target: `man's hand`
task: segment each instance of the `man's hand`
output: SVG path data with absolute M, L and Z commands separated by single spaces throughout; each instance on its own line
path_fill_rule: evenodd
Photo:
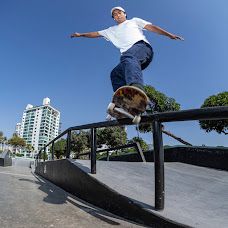
M 76 37 L 80 37 L 82 35 L 79 33 L 73 33 L 73 35 L 72 33 L 70 37 L 72 38 Z
M 172 39 L 176 40 L 180 40 L 184 41 L 184 38 L 176 35 L 171 34 L 168 36 Z

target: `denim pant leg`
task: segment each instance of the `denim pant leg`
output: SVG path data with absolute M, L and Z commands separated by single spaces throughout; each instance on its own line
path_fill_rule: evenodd
M 143 84 L 141 68 L 141 66 L 137 59 L 134 56 L 131 55 L 127 56 L 121 57 L 121 62 L 112 70 L 111 75 L 111 80 L 114 93 L 119 87 L 126 85 L 137 84 Z
M 120 87 L 125 85 L 138 84 L 143 85 L 143 79 L 142 70 L 146 68 L 152 60 L 153 54 L 152 48 L 151 48 L 147 46 L 143 43 L 138 43 L 134 45 L 128 50 L 121 55 L 120 62 L 112 71 L 111 74 L 111 80 L 113 88 L 113 91 L 115 91 Z
M 142 74 L 141 65 L 137 58 L 134 56 L 130 54 L 125 54 L 125 55 L 121 57 L 121 63 L 124 69 L 124 73 L 127 86 L 128 85 L 135 84 L 139 84 L 143 85 L 143 78 Z
M 119 64 L 112 70 L 111 75 L 110 74 L 113 89 L 114 93 L 119 87 L 126 85 L 125 75 L 124 72 L 123 66 L 121 63 Z
M 121 59 L 121 64 L 123 65 L 126 83 L 127 85 L 134 84 L 139 84 L 143 85 L 143 77 L 142 70 L 146 68 L 152 60 L 153 56 L 153 49 L 144 43 L 136 43 L 128 50 L 122 54 Z

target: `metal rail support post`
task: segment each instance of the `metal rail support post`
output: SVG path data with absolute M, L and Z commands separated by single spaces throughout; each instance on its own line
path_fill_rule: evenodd
M 107 151 L 106 156 L 107 161 L 111 160 L 110 159 L 110 155 L 109 151 Z
M 44 148 L 43 157 L 44 155 L 43 159 L 45 162 L 46 158 L 46 147 Z
M 135 145 L 136 149 L 142 160 L 142 162 L 146 162 L 146 160 L 141 147 L 139 142 L 136 142 Z
M 52 160 L 54 160 L 54 140 L 52 143 L 51 152 L 52 156 Z
M 92 128 L 91 131 L 91 172 L 92 174 L 96 174 L 96 128 Z
M 160 122 L 155 120 L 153 123 L 153 132 L 154 152 L 154 160 L 155 180 L 155 209 L 158 210 L 163 210 L 164 208 L 164 193 L 165 195 L 164 188 L 164 152 L 162 136 L 162 126 Z
M 67 134 L 67 138 L 66 151 L 66 158 L 70 158 L 71 144 L 71 130 L 68 130 Z

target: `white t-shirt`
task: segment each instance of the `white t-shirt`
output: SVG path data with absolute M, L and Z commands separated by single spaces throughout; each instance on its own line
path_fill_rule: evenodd
M 128 50 L 132 45 L 141 40 L 143 40 L 148 43 L 149 43 L 145 36 L 144 35 L 142 30 L 147 24 L 151 24 L 151 23 L 142 19 L 138 18 L 132 18 L 131 20 L 127 20 L 122 23 L 108 28 L 104 30 L 99 31 L 97 32 L 107 40 L 112 42 L 117 48 L 119 48 L 121 53 L 122 53 Z

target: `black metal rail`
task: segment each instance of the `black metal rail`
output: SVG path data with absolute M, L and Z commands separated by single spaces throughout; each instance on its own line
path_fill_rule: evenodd
M 102 149 L 97 149 L 96 153 L 98 154 L 99 153 L 106 152 L 106 157 L 107 161 L 109 161 L 110 151 L 112 151 L 128 148 L 135 148 L 137 152 L 141 158 L 143 162 L 146 162 L 145 158 L 140 145 L 139 142 L 135 142 L 137 143 L 133 143 L 119 146 L 110 148 Z M 85 153 L 81 153 L 80 152 L 79 157 L 86 155 L 90 155 L 91 152 L 86 152 Z
M 199 109 L 195 109 L 179 111 L 171 112 L 157 113 L 147 116 L 142 116 L 141 123 L 152 123 L 153 133 L 154 155 L 155 183 L 155 210 L 164 210 L 164 198 L 165 194 L 164 189 L 164 152 L 162 136 L 162 123 L 165 122 L 183 121 L 202 120 L 211 120 L 228 119 L 228 106 L 224 107 L 215 107 Z M 107 121 L 89 124 L 72 127 L 69 128 L 63 132 L 50 142 L 43 148 L 39 151 L 38 157 L 39 159 L 43 150 L 46 154 L 46 148 L 52 144 L 52 158 L 54 161 L 54 145 L 55 141 L 67 134 L 66 158 L 70 158 L 70 146 L 71 132 L 75 130 L 80 130 L 91 129 L 91 149 L 90 153 L 91 165 L 91 173 L 94 174 L 96 173 L 96 154 L 97 150 L 96 143 L 96 128 L 129 125 L 133 125 L 132 120 L 127 118 L 125 118 L 117 121 Z

